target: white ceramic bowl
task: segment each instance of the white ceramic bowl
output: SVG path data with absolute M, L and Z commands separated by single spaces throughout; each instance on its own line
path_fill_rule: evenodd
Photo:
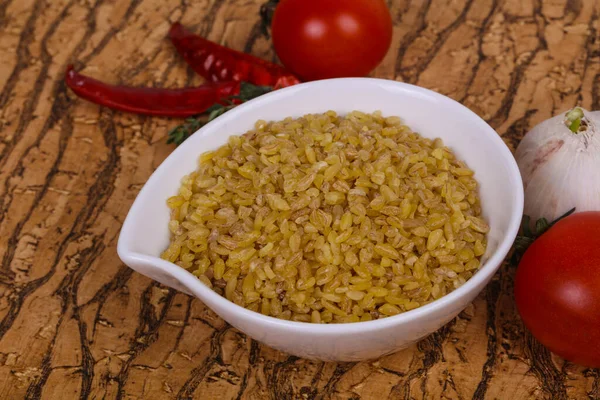
M 387 80 L 363 78 L 346 78 L 311 82 L 273 92 L 239 106 L 202 128 L 174 151 L 152 175 L 137 197 L 123 225 L 118 244 L 118 253 L 123 262 L 138 272 L 169 286 L 199 298 L 226 321 L 249 336 L 272 347 L 300 357 L 330 361 L 355 361 L 379 357 L 404 348 L 435 331 L 451 320 L 472 301 L 491 279 L 510 249 L 518 230 L 523 209 L 523 186 L 517 165 L 509 150 L 494 130 L 469 109 L 443 95 L 419 87 Z M 158 257 L 169 243 L 167 198 L 177 192 L 182 177 L 196 169 L 198 155 L 226 143 L 228 136 L 245 133 L 258 120 L 281 120 L 289 116 L 297 117 L 309 113 L 321 113 L 332 109 L 341 114 L 354 110 L 369 112 L 381 110 L 384 115 L 401 117 L 408 126 L 425 137 L 441 137 L 448 146 L 476 172 L 484 215 L 491 227 L 487 252 L 482 267 L 466 284 L 435 302 L 399 315 L 374 321 L 343 324 L 314 324 L 286 321 L 262 315 L 236 305 L 208 288 L 189 272 Z

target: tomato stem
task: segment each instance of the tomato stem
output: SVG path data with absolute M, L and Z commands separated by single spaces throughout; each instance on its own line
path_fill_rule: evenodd
M 513 263 L 517 263 L 530 245 L 539 237 L 547 231 L 554 225 L 561 220 L 574 213 L 577 208 L 573 208 L 568 211 L 551 222 L 548 222 L 546 218 L 541 218 L 536 221 L 534 229 L 531 229 L 531 218 L 527 215 L 523 216 L 520 235 L 516 237 L 513 248 L 514 250 L 512 259 Z

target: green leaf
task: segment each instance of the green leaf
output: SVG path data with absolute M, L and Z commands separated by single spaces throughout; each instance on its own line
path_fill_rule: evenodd
M 272 88 L 268 86 L 259 86 L 251 84 L 247 82 L 241 82 L 240 92 L 238 98 L 243 101 L 247 101 L 260 96 L 269 92 L 272 91 Z
M 203 122 L 195 118 L 187 118 L 184 123 L 174 128 L 169 131 L 168 136 L 167 143 L 169 144 L 173 143 L 177 145 L 181 144 L 204 124 Z
M 241 82 L 239 95 L 229 97 L 221 100 L 207 109 L 202 120 L 198 118 L 187 118 L 184 123 L 172 129 L 168 134 L 167 144 L 173 143 L 179 145 L 200 128 L 207 123 L 217 118 L 226 112 L 234 108 L 239 104 L 260 96 L 271 91 L 272 87 L 255 85 L 245 82 Z
M 213 105 L 206 110 L 207 113 L 212 113 L 214 111 L 219 109 L 223 107 L 221 104 L 217 103 Z
M 523 236 L 517 236 L 515 240 L 515 248 L 521 249 L 525 249 L 526 248 L 533 243 L 534 239 L 532 238 L 527 237 Z
M 550 226 L 546 218 L 540 218 L 536 223 L 536 230 L 535 235 L 538 236 L 539 236 L 545 232 Z
M 211 111 L 209 115 L 208 120 L 211 121 L 221 115 L 226 111 L 227 111 L 224 106 L 223 108 L 222 105 L 220 108 L 216 108 Z

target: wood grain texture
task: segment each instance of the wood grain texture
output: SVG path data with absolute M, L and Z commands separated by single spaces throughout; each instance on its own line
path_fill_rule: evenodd
M 373 362 L 336 364 L 305 361 L 262 346 L 229 326 L 197 300 L 164 287 L 128 269 L 118 259 L 115 248 L 120 226 L 135 196 L 148 177 L 173 148 L 165 144 L 166 132 L 180 121 L 120 114 L 79 100 L 66 90 L 61 78 L 68 63 L 74 63 L 86 73 L 107 81 L 172 88 L 200 82 L 176 55 L 165 38 L 170 22 L 180 21 L 209 38 L 268 59 L 275 59 L 269 41 L 259 35 L 258 16 L 259 0 L 0 0 L 0 399 L 470 399 L 600 399 L 600 371 L 572 365 L 550 354 L 527 333 L 516 313 L 512 297 L 514 266 L 504 265 L 484 293 L 453 322 L 411 348 Z M 465 104 L 490 123 L 513 149 L 525 132 L 536 123 L 578 104 L 590 109 L 600 109 L 600 0 L 389 0 L 395 23 L 393 45 L 384 61 L 372 75 L 413 83 L 441 92 Z

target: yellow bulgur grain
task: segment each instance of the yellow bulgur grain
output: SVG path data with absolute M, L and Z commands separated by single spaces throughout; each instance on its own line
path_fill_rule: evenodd
M 434 301 L 465 283 L 480 267 L 487 243 L 488 224 L 483 220 L 474 172 L 438 139 L 425 139 L 402 124 L 399 117 L 382 117 L 380 113 L 367 114 L 355 111 L 343 116 L 331 111 L 277 122 L 257 121 L 254 129 L 241 136 L 231 136 L 226 145 L 201 155 L 197 170 L 183 178 L 178 194 L 169 198 L 171 243 L 161 257 L 191 271 L 199 280 L 230 301 L 262 314 L 288 320 L 315 323 L 339 323 L 364 321 L 396 315 Z

